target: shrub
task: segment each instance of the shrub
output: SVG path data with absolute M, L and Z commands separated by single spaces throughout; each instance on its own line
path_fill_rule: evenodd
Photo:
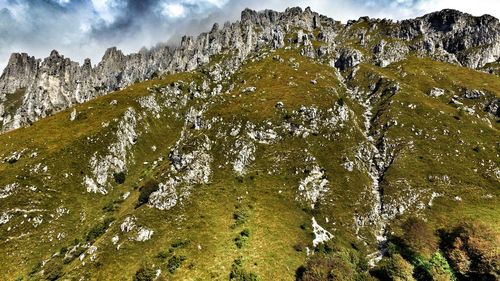
M 38 262 L 34 265 L 29 273 L 29 276 L 33 276 L 34 275 L 41 270 L 43 263 L 40 261 Z
M 159 75 L 157 71 L 155 71 L 151 74 L 151 78 L 149 79 L 156 79 L 160 76 Z
M 148 264 L 144 264 L 138 269 L 133 279 L 135 281 L 150 281 L 154 280 L 156 276 L 156 272 L 152 266 Z
M 10 157 L 12 158 L 9 158 L 5 161 L 9 164 L 13 164 L 17 162 L 19 160 L 14 157 Z
M 242 248 L 243 246 L 246 242 L 250 236 L 250 230 L 247 228 L 246 228 L 242 231 L 241 231 L 239 236 L 234 239 L 235 243 L 235 244 L 237 247 L 238 248 Z
M 117 184 L 123 184 L 125 182 L 126 178 L 126 174 L 122 171 L 118 172 L 113 174 L 114 179 Z
M 246 241 L 247 240 L 243 237 L 239 236 L 234 239 L 236 247 L 240 249 L 241 249 Z
M 304 243 L 300 242 L 299 242 L 294 245 L 294 249 L 298 252 L 302 252 L 305 248 L 305 247 Z
M 250 237 L 250 230 L 247 228 L 246 228 L 239 234 L 243 237 Z
M 337 100 L 337 104 L 340 106 L 344 106 L 344 101 L 342 97 Z
M 116 202 L 110 201 L 112 202 L 107 203 L 102 209 L 107 212 L 111 212 L 115 211 L 118 207 L 115 203 Z
M 333 279 L 332 272 L 334 269 L 339 271 L 343 271 L 345 275 L 349 275 L 349 278 L 339 279 L 337 280 L 343 280 L 352 279 L 353 275 L 352 268 L 345 268 L 345 264 L 335 262 L 336 258 L 332 256 L 317 253 L 309 258 L 305 266 L 303 266 L 297 270 L 297 280 L 303 281 L 324 280 L 336 280 L 338 279 Z
M 62 276 L 63 272 L 62 271 L 63 267 L 60 261 L 58 260 L 51 260 L 45 264 L 43 272 L 43 277 L 47 280 L 56 280 Z
M 86 241 L 90 242 L 94 241 L 104 233 L 107 229 L 112 221 L 114 221 L 114 218 L 106 218 L 104 221 L 97 224 L 92 227 L 88 232 L 86 236 Z
M 241 259 L 236 259 L 233 263 L 231 267 L 231 271 L 229 277 L 230 281 L 257 281 L 258 279 L 256 274 L 249 272 L 245 271 L 242 267 L 242 264 Z
M 59 250 L 60 255 L 64 256 L 67 252 L 68 250 L 69 249 L 65 246 L 63 246 L 62 248 L 61 246 L 60 252 Z
M 168 258 L 169 256 L 169 252 L 165 251 L 162 251 L 158 253 L 156 257 L 161 260 L 164 260 Z
M 399 254 L 393 254 L 392 256 L 383 259 L 378 266 L 376 270 L 376 276 L 383 280 L 407 281 L 411 281 L 416 280 L 412 277 L 413 273 L 414 267 Z
M 237 209 L 233 214 L 233 218 L 235 221 L 235 226 L 238 226 L 243 224 L 247 221 L 248 217 L 248 215 L 247 211 L 241 209 Z
M 190 240 L 177 240 L 173 242 L 172 241 L 171 247 L 175 249 L 176 248 L 182 248 L 186 246 L 190 243 Z
M 433 255 L 428 264 L 429 264 L 428 269 L 429 275 L 431 275 L 433 280 L 438 281 L 452 280 L 456 280 L 456 279 L 450 267 L 450 266 L 444 256 L 438 251 Z
M 298 268 L 296 272 L 296 279 L 300 281 L 331 280 L 368 280 L 370 277 L 366 270 L 367 268 L 366 260 L 360 258 L 356 252 L 343 248 L 336 248 L 335 251 L 328 251 L 328 253 L 321 251 L 317 252 L 309 257 L 306 264 Z M 332 249 L 331 246 L 326 245 L 328 248 Z
M 187 258 L 184 256 L 172 256 L 168 261 L 167 265 L 168 271 L 171 273 L 173 273 L 182 265 L 183 261 Z
M 326 241 L 328 242 L 320 243 L 314 248 L 315 252 L 325 254 L 329 254 L 335 251 L 334 246 L 334 244 L 330 241 Z
M 159 189 L 159 184 L 157 181 L 153 180 L 149 180 L 144 183 L 144 184 L 139 190 L 140 194 L 139 195 L 138 201 L 136 205 L 136 207 L 138 207 L 148 202 L 151 194 Z

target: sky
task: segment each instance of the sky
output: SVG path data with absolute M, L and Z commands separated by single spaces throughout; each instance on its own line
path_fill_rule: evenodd
M 44 58 L 54 49 L 76 61 L 81 62 L 86 58 L 91 58 L 93 64 L 97 64 L 108 47 L 115 46 L 127 53 L 136 52 L 143 47 L 149 48 L 161 42 L 176 44 L 183 34 L 195 35 L 204 31 L 209 31 L 215 22 L 222 24 L 226 21 L 233 21 L 239 19 L 242 10 L 247 7 L 256 10 L 271 9 L 282 11 L 288 7 L 299 6 L 303 8 L 310 6 L 312 10 L 343 22 L 365 16 L 376 18 L 407 19 L 446 8 L 452 8 L 478 16 L 488 13 L 500 19 L 500 0 L 371 0 L 365 1 L 355 0 L 219 0 L 0 0 L 0 69 L 4 68 L 12 52 L 25 52 L 38 58 Z

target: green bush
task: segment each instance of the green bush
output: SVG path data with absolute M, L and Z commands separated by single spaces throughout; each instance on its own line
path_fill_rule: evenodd
M 137 271 L 133 278 L 134 281 L 150 281 L 154 280 L 156 276 L 156 272 L 153 267 L 147 264 L 143 264 Z
M 243 237 L 250 237 L 250 230 L 247 228 L 246 228 L 239 234 Z
M 104 233 L 107 229 L 112 221 L 114 221 L 114 218 L 106 218 L 104 221 L 97 224 L 92 227 L 88 232 L 86 236 L 86 240 L 87 242 L 91 242 L 94 241 Z
M 242 248 L 243 246 L 246 242 L 250 236 L 250 230 L 247 228 L 246 228 L 242 231 L 241 231 L 239 236 L 234 239 L 235 243 L 235 244 L 237 247 L 238 248 Z
M 412 281 L 416 279 L 413 278 L 413 273 L 414 267 L 399 254 L 395 254 L 391 256 L 383 259 L 379 264 L 376 270 L 377 274 L 374 274 L 382 280 Z
M 233 263 L 231 269 L 231 271 L 229 277 L 230 281 L 257 281 L 258 279 L 256 274 L 249 272 L 245 271 L 242 267 L 242 264 L 241 259 L 236 259 Z
M 140 195 L 139 193 L 138 201 L 136 205 L 136 207 L 138 207 L 148 202 L 151 194 L 159 189 L 159 184 L 157 181 L 153 180 L 149 180 L 144 183 L 144 185 L 139 189 Z
M 247 240 L 243 237 L 239 236 L 234 239 L 234 240 L 236 247 L 240 249 L 242 248 L 246 241 Z
M 438 250 L 432 257 L 429 262 L 428 271 L 431 276 L 432 276 L 433 280 L 456 280 L 451 268 L 444 256 Z
M 337 100 L 337 104 L 340 106 L 344 106 L 344 102 L 345 103 L 343 98 L 342 97 Z
M 6 160 L 8 161 L 5 161 L 9 164 L 13 164 L 17 162 L 19 160 L 13 157 L 10 158 Z
M 248 212 L 242 209 L 237 209 L 233 214 L 233 218 L 235 221 L 234 225 L 237 226 L 239 226 L 243 224 L 247 221 L 248 217 Z
M 178 248 L 182 248 L 188 245 L 189 245 L 190 241 L 191 240 L 177 240 L 171 243 L 171 247 L 175 249 Z
M 363 254 L 344 248 L 335 248 L 335 251 L 328 243 L 324 245 L 324 249 L 332 249 L 319 251 L 317 249 L 315 254 L 310 256 L 309 257 L 305 265 L 300 267 L 296 271 L 296 280 L 302 281 L 329 280 L 371 280 L 371 278 L 367 271 L 367 264 L 365 259 L 360 257 Z
M 102 209 L 107 212 L 111 212 L 115 211 L 118 207 L 116 203 L 115 205 L 115 202 L 111 201 L 112 202 L 107 203 Z
M 121 171 L 113 174 L 114 179 L 117 184 L 122 184 L 124 183 L 126 179 L 126 175 L 125 172 Z
M 295 244 L 294 247 L 295 251 L 300 252 L 304 251 L 304 250 L 306 246 L 303 244 L 305 243 L 299 242 Z
M 63 267 L 62 263 L 58 260 L 53 259 L 46 263 L 43 270 L 43 277 L 47 280 L 56 280 L 62 276 L 63 274 L 63 270 L 62 272 Z
M 167 268 L 170 273 L 174 273 L 182 264 L 184 260 L 185 262 L 186 257 L 184 256 L 175 256 L 175 255 L 169 259 L 167 264 Z
M 170 255 L 170 253 L 166 251 L 162 251 L 158 253 L 156 257 L 161 260 L 163 260 L 167 259 Z
M 60 255 L 64 256 L 67 252 L 68 250 L 69 249 L 65 246 L 63 246 L 62 248 L 61 246 L 60 252 L 59 250 Z
M 41 270 L 43 263 L 40 261 L 36 263 L 31 269 L 29 273 L 29 276 L 32 276 L 39 272 Z

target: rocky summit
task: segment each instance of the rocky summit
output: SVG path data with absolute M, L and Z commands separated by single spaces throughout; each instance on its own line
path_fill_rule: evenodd
M 178 47 L 164 45 L 127 55 L 114 47 L 107 50 L 99 63 L 93 66 L 89 58 L 81 65 L 55 51 L 41 60 L 24 53 L 12 54 L 0 80 L 0 280 L 499 280 L 500 272 L 500 20 L 488 15 L 477 17 L 454 10 L 444 10 L 402 21 L 363 17 L 344 24 L 307 9 L 289 8 L 283 12 L 243 10 L 240 21 L 213 26 L 208 33 L 183 37 Z

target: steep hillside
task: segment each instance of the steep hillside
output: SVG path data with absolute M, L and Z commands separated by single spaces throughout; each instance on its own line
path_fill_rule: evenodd
M 421 280 L 494 279 L 499 277 L 500 189 L 500 77 L 459 65 L 472 61 L 464 49 L 458 50 L 445 44 L 442 49 L 461 61 L 443 61 L 433 54 L 427 55 L 412 47 L 415 42 L 390 37 L 412 29 L 412 21 L 401 23 L 400 31 L 391 22 L 362 19 L 344 26 L 306 11 L 291 10 L 284 13 L 295 24 L 282 30 L 276 47 L 261 38 L 247 39 L 258 44 L 243 56 L 235 48 L 208 54 L 206 62 L 186 71 L 160 74 L 155 80 L 133 83 L 119 91 L 85 101 L 35 122 L 31 126 L 0 134 L 0 280 L 147 280 L 249 280 L 396 280 L 395 275 Z M 276 20 L 273 12 L 243 12 L 242 22 L 250 22 L 255 34 L 267 33 L 258 28 Z M 332 47 L 326 28 L 342 39 L 342 45 Z M 452 42 L 456 35 L 447 30 L 439 41 Z M 498 36 L 498 20 L 484 17 L 475 21 L 496 21 L 492 32 Z M 433 23 L 443 12 L 418 19 Z M 468 44 L 491 44 L 480 39 L 467 39 Z M 449 10 L 446 19 L 457 16 Z M 406 55 L 396 57 L 402 47 Z M 470 67 L 483 67 L 482 63 L 473 63 Z

